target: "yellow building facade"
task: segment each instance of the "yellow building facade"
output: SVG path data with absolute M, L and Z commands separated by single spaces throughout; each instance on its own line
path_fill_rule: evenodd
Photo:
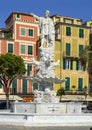
M 90 30 L 88 26 L 82 24 L 82 20 L 80 19 L 73 18 L 61 16 L 59 16 L 55 15 L 51 17 L 53 18 L 55 25 L 55 29 L 56 33 L 55 38 L 55 56 L 54 58 L 56 62 L 59 58 L 60 60 L 60 65 L 56 67 L 55 72 L 57 77 L 61 78 L 65 78 L 66 80 L 67 81 L 61 84 L 54 84 L 54 89 L 57 91 L 60 87 L 64 87 L 65 91 L 70 92 L 72 91 L 81 92 L 83 91 L 84 87 L 89 87 L 89 76 L 87 70 L 87 68 L 84 70 L 80 60 L 80 55 L 82 51 L 85 47 L 87 45 L 89 45 L 89 36 Z

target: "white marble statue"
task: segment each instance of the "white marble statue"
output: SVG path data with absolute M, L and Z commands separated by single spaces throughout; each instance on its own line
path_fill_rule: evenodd
M 39 25 L 40 29 L 41 33 L 40 31 L 41 35 L 41 46 L 42 48 L 44 44 L 46 41 L 47 47 L 53 47 L 54 46 L 55 32 L 53 20 L 50 18 L 50 14 L 49 10 L 46 10 L 45 15 L 45 19 L 44 17 L 40 17 L 32 13 L 30 14 L 32 15 L 39 21 Z
M 40 50 L 39 61 L 37 61 L 33 58 L 32 64 L 36 65 L 37 71 L 36 71 L 37 73 L 35 77 L 32 77 L 32 82 L 38 82 L 39 84 L 39 90 L 45 91 L 47 87 L 48 88 L 51 90 L 53 90 L 53 83 L 60 83 L 64 82 L 64 79 L 60 79 L 55 77 L 55 70 L 56 66 L 58 66 L 60 61 L 59 60 L 55 62 L 54 61 L 54 48 L 55 36 L 55 32 L 53 20 L 50 17 L 50 13 L 47 9 L 45 13 L 45 19 L 44 17 L 40 17 L 34 14 L 30 14 L 33 15 L 36 20 L 38 20 L 40 29 L 39 27 L 41 38 L 41 47 L 38 49 Z M 42 95 L 44 96 L 44 103 L 45 101 L 45 100 L 50 102 L 49 100 L 54 100 L 53 99 L 53 96 L 49 95 L 50 94 L 46 94 Z M 38 100 L 39 100 L 40 103 L 40 97 L 41 99 L 40 95 L 42 94 L 37 93 L 37 97 L 39 97 L 35 99 Z M 51 98 L 49 99 L 49 96 L 51 96 Z M 53 91 L 52 94 L 53 95 Z

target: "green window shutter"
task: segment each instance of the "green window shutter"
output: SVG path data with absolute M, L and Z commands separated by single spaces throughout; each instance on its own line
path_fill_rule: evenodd
M 84 37 L 84 30 L 83 29 L 79 29 L 79 37 L 82 38 Z
M 33 47 L 29 45 L 28 46 L 28 54 L 32 55 L 33 53 Z
M 28 34 L 29 36 L 33 36 L 33 29 L 29 29 L 28 32 L 29 30 Z
M 27 81 L 28 80 L 24 79 L 22 81 L 22 92 L 25 94 L 27 94 Z
M 12 82 L 12 92 L 13 94 L 17 93 L 17 79 L 14 79 Z
M 26 31 L 25 28 L 21 28 L 21 35 L 26 35 Z
M 19 18 L 20 18 L 20 14 L 16 14 L 16 17 Z
M 8 47 L 8 51 L 9 53 L 13 53 L 13 44 L 10 44 L 9 42 Z
M 68 43 L 66 43 L 66 56 L 70 56 L 70 44 Z
M 83 89 L 83 79 L 82 78 L 78 78 L 78 91 L 82 91 Z
M 38 91 L 38 83 L 34 83 L 33 86 L 33 90 L 37 89 Z
M 76 61 L 76 70 L 78 70 L 78 61 Z
M 80 61 L 76 61 L 76 70 L 83 70 L 82 66 Z
M 2 84 L 0 82 L 0 90 L 2 88 Z
M 68 77 L 64 78 L 66 79 L 65 86 L 65 91 L 69 91 L 70 89 L 70 78 Z
M 29 64 L 27 66 L 27 75 L 30 75 L 30 71 L 32 70 L 32 66 L 33 65 Z
M 83 50 L 83 45 L 79 45 L 79 57 L 82 52 Z
M 2 88 L 2 84 L 0 82 L 0 90 Z
M 66 27 L 66 34 L 67 36 L 71 36 L 71 28 L 70 27 Z
M 65 69 L 65 59 L 63 59 L 63 69 Z
M 25 45 L 21 45 L 21 54 L 25 54 L 25 49 L 26 51 L 25 46 Z
M 72 71 L 73 67 L 73 61 L 71 59 L 71 64 L 70 68 Z

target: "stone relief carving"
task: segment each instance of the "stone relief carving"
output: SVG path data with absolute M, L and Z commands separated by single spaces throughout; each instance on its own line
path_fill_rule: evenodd
M 59 98 L 56 97 L 56 92 L 53 90 L 48 89 L 50 88 L 46 88 L 45 91 L 41 91 L 35 90 L 34 92 L 35 98 L 34 102 L 41 103 L 41 102 L 46 103 L 58 103 L 59 102 Z

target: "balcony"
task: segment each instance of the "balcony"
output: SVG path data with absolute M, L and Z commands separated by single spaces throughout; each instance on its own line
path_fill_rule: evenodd
M 66 58 L 78 59 L 79 57 L 79 53 L 78 53 L 74 51 L 69 52 L 71 53 L 67 53 L 65 50 L 63 53 L 63 57 Z

